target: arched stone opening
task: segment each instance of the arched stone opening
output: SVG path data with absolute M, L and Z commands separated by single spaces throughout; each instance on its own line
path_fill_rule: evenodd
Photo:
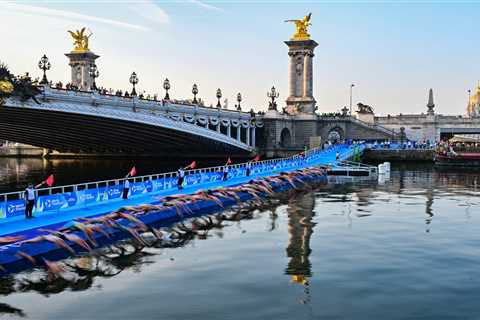
M 329 131 L 327 136 L 327 140 L 333 143 L 339 142 L 340 141 L 344 139 L 344 134 L 343 130 L 339 127 L 335 127 Z
M 283 129 L 282 129 L 280 137 L 280 146 L 286 148 L 286 147 L 290 147 L 292 142 L 291 139 L 291 134 L 289 129 L 285 128 Z

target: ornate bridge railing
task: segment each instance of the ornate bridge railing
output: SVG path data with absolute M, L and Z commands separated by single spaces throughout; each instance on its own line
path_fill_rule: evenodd
M 163 121 L 170 120 L 174 126 L 183 127 L 188 124 L 189 130 L 194 126 L 208 130 L 209 135 L 226 137 L 225 142 L 245 146 L 251 149 L 256 147 L 256 128 L 263 127 L 263 120 L 256 117 L 254 113 L 207 107 L 198 105 L 192 105 L 170 101 L 159 101 L 111 95 L 102 95 L 95 92 L 75 91 L 53 88 L 45 86 L 43 92 L 38 98 L 44 107 L 63 108 L 71 108 L 75 105 L 75 111 L 83 110 L 100 115 L 121 112 L 139 117 L 143 115 Z M 25 105 L 11 99 L 10 104 Z M 34 103 L 30 101 L 28 105 L 35 107 Z M 205 134 L 205 130 L 196 130 L 201 131 Z

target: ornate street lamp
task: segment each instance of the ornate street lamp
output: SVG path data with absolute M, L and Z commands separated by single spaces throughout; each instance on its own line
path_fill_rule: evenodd
M 271 98 L 271 100 L 269 103 L 269 110 L 277 110 L 277 105 L 275 101 L 275 99 L 279 97 L 279 92 L 277 92 L 275 87 L 273 85 L 270 91 L 271 92 L 267 92 L 267 97 Z
M 170 100 L 169 93 L 168 95 L 168 90 L 169 90 L 171 86 L 170 87 L 170 83 L 167 77 L 164 81 L 163 86 L 163 87 L 166 91 L 166 93 L 164 99 L 166 100 Z
M 217 102 L 216 108 L 217 106 L 217 108 L 221 108 L 220 100 L 222 96 L 222 93 L 220 88 L 218 88 L 216 92 Z
M 132 72 L 132 73 L 129 80 L 133 87 L 132 90 L 131 94 L 132 96 L 136 96 L 137 94 L 135 89 L 135 85 L 138 84 L 139 80 L 135 72 Z
M 242 98 L 241 93 L 238 93 L 237 96 L 237 100 L 238 104 L 237 107 L 237 111 L 241 111 L 241 104 Z
M 197 104 L 198 102 L 196 98 L 196 96 L 198 93 L 198 88 L 196 84 L 194 84 L 192 88 L 192 92 L 194 96 L 194 98 L 192 102 L 194 103 L 192 104 Z
M 356 86 L 352 83 L 350 86 L 350 107 L 349 105 L 350 113 L 350 117 L 352 114 L 352 101 L 353 87 Z
M 38 63 L 38 67 L 42 70 L 43 70 L 43 77 L 40 83 L 41 84 L 47 84 L 48 82 L 46 75 L 46 71 L 50 69 L 51 65 L 47 56 L 46 57 L 45 53 Z
M 93 64 L 90 69 L 89 72 L 89 73 L 93 80 L 92 88 L 90 89 L 96 90 L 97 88 L 95 79 L 99 77 L 99 72 L 97 67 L 96 64 Z

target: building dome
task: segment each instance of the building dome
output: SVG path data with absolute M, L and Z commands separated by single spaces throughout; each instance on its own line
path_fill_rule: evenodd
M 468 102 L 467 109 L 467 115 L 471 117 L 476 117 L 480 116 L 480 83 L 476 88 L 474 93 L 470 98 Z

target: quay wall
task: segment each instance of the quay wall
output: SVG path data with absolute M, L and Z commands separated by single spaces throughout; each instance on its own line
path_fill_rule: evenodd
M 32 146 L 3 146 L 5 147 L 0 147 L 0 157 L 35 157 L 39 158 L 44 156 L 47 152 L 48 151 L 46 149 Z
M 380 149 L 382 150 L 365 149 L 362 156 L 362 160 L 367 161 L 388 161 L 392 162 L 397 161 L 412 161 L 429 162 L 433 162 L 434 154 L 434 150 L 416 149 Z

